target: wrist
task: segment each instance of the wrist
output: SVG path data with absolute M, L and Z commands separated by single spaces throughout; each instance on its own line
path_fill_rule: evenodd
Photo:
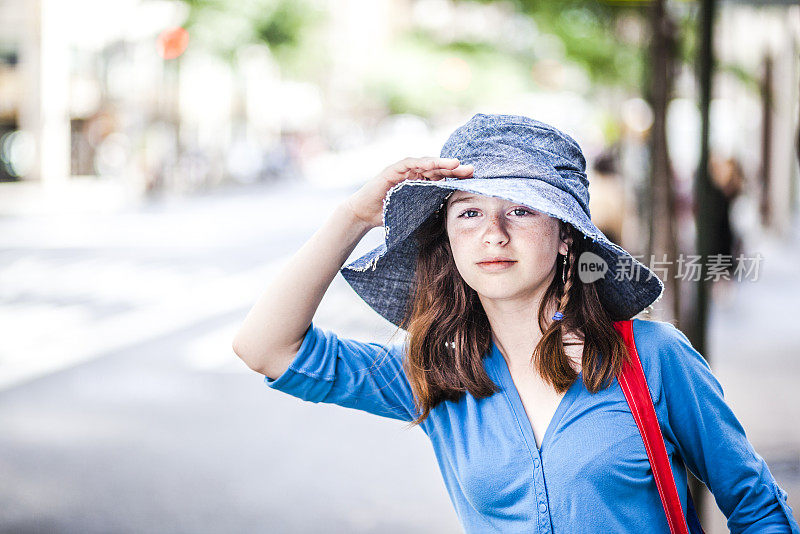
M 346 222 L 350 226 L 354 228 L 363 235 L 376 226 L 359 217 L 352 208 L 349 199 L 339 205 L 336 210 L 334 216 Z

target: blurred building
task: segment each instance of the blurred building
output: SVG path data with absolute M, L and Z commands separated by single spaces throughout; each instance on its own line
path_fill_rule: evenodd
M 177 189 L 218 184 L 228 172 L 250 173 L 247 158 L 262 159 L 236 144 L 248 123 L 268 136 L 277 135 L 278 125 L 266 119 L 264 111 L 305 95 L 304 91 L 295 87 L 294 97 L 256 99 L 244 92 L 236 101 L 237 86 L 230 66 L 205 54 L 186 54 L 181 65 L 163 49 L 163 33 L 184 23 L 188 9 L 182 2 L 162 0 L 77 0 L 66 2 L 55 0 L 4 0 L 0 2 L 0 130 L 2 137 L 2 179 L 40 182 L 45 186 L 60 184 L 80 176 L 117 181 L 138 192 L 161 186 Z M 276 73 L 268 57 L 253 50 L 243 50 L 240 62 L 248 84 L 268 91 Z M 237 157 L 228 170 L 226 157 L 232 147 Z
M 764 225 L 782 233 L 790 231 L 792 218 L 800 204 L 800 182 L 798 166 L 800 155 L 800 135 L 798 131 L 800 112 L 800 5 L 775 0 L 765 3 L 723 3 L 724 8 L 719 13 L 715 46 L 719 65 L 727 68 L 716 77 L 717 88 L 712 103 L 712 146 L 722 158 L 734 157 L 741 163 L 746 181 L 744 190 L 761 212 L 759 217 Z M 741 213 L 742 217 L 756 218 L 748 213 Z
M 369 173 L 380 169 L 403 150 L 416 153 L 419 140 L 436 140 L 474 111 L 523 113 L 555 124 L 578 139 L 590 163 L 612 143 L 620 143 L 618 174 L 631 212 L 635 212 L 646 182 L 646 140 L 652 117 L 645 101 L 628 91 L 593 87 L 584 70 L 565 59 L 563 45 L 508 3 L 483 4 L 439 0 L 307 0 L 315 31 L 303 33 L 294 68 L 286 70 L 266 44 L 244 44 L 225 59 L 207 49 L 209 41 L 229 39 L 237 27 L 191 27 L 186 51 L 167 50 L 189 18 L 189 6 L 177 0 L 0 0 L 0 180 L 40 183 L 46 187 L 79 179 L 118 183 L 138 194 L 158 190 L 184 191 L 211 188 L 227 180 L 246 183 L 288 174 L 322 174 L 331 167 L 326 155 L 351 153 Z M 737 156 L 747 181 L 743 198 L 762 198 L 772 224 L 784 228 L 797 198 L 797 138 L 799 5 L 759 7 L 723 2 L 718 13 L 716 50 L 720 61 L 712 105 L 712 150 L 724 157 Z M 689 198 L 698 155 L 699 119 L 692 66 L 683 66 L 668 114 L 670 150 L 676 171 L 678 194 Z M 491 61 L 471 62 L 445 46 L 435 53 L 408 36 L 420 31 L 442 42 L 475 42 L 497 51 Z M 640 240 L 641 213 L 632 221 L 612 221 L 620 240 L 635 250 Z M 409 141 L 381 138 L 393 135 L 392 123 L 410 127 Z M 324 179 L 358 181 L 365 177 L 344 169 Z M 607 213 L 614 214 L 616 193 L 602 200 Z M 518 55 L 533 58 L 533 67 L 513 63 Z M 610 140 L 604 127 L 611 122 L 619 135 Z M 405 118 L 386 124 L 392 114 Z

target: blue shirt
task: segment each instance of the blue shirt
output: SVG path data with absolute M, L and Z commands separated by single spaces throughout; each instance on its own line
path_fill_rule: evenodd
M 642 439 L 617 379 L 606 389 L 591 395 L 582 383 L 582 375 L 567 389 L 538 448 L 533 431 L 506 363 L 495 344 L 483 359 L 488 375 L 503 390 L 481 400 L 466 392 L 457 402 L 445 401 L 435 407 L 420 427 L 430 439 L 450 497 L 465 532 L 523 533 L 670 532 Z M 737 418 L 723 399 L 723 390 L 704 358 L 694 349 L 683 333 L 667 322 L 633 319 L 635 341 L 661 427 L 682 505 L 687 510 L 687 468 L 708 486 L 733 533 L 800 533 L 783 489 L 778 486 L 765 461 L 755 452 Z M 343 338 L 311 324 L 289 369 L 275 379 L 264 376 L 267 386 L 311 402 L 326 402 L 406 421 L 415 418 L 412 390 L 402 367 L 403 343 L 384 345 Z

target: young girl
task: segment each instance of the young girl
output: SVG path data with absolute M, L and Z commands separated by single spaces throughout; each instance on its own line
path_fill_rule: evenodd
M 632 318 L 662 296 L 663 284 L 651 271 L 605 237 L 590 220 L 584 157 L 576 141 L 553 127 L 522 116 L 477 114 L 449 137 L 438 158 L 407 158 L 387 168 L 339 206 L 321 229 L 305 244 L 250 311 L 234 341 L 234 351 L 251 368 L 263 374 L 267 386 L 309 401 L 332 403 L 417 424 L 431 440 L 451 500 L 466 532 L 649 533 L 670 531 L 643 440 L 616 377 L 629 353 L 613 322 Z M 631 325 L 683 509 L 688 510 L 687 467 L 711 490 L 732 532 L 800 532 L 781 488 L 746 437 L 708 365 L 683 334 L 669 323 L 635 319 Z M 409 333 L 405 344 L 384 345 L 343 338 L 312 323 L 313 314 L 338 271 L 377 313 Z M 341 267 L 367 230 L 384 225 L 385 243 L 345 267 Z

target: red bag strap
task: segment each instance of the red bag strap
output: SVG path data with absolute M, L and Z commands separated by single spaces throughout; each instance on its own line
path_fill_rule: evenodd
M 654 477 L 670 529 L 671 534 L 688 534 L 689 532 L 672 472 L 663 438 L 643 370 L 634 341 L 632 324 L 632 320 L 615 322 L 614 326 L 621 335 L 628 349 L 630 360 L 624 362 L 621 371 L 617 377 L 643 439 Z

